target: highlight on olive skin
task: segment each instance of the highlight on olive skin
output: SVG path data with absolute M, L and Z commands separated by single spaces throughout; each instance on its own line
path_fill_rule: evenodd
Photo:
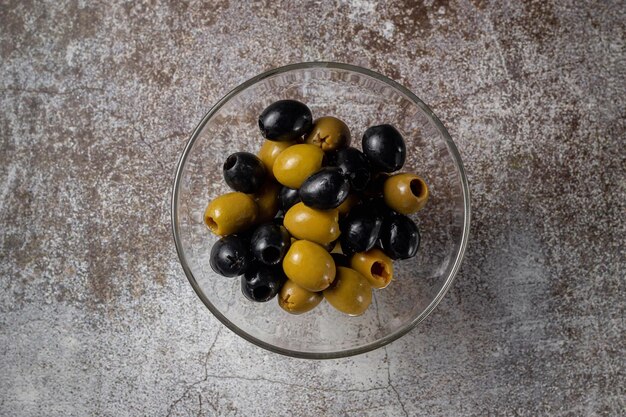
M 392 259 L 399 260 L 412 258 L 416 255 L 420 245 L 421 238 L 418 227 L 413 220 L 406 216 L 401 214 L 396 214 L 385 220 L 380 235 L 380 245 L 384 252 Z
M 331 286 L 323 291 L 324 298 L 336 309 L 343 313 L 353 316 L 357 316 L 363 314 L 371 304 L 372 294 L 371 286 L 365 277 L 361 274 L 353 269 L 344 267 L 338 267 L 337 270 L 336 282 Z
M 403 138 L 400 132 L 394 126 L 387 124 L 369 127 L 365 132 L 362 139 L 362 145 L 363 151 L 374 168 L 380 171 L 390 173 L 401 169 L 406 159 L 406 146 Z
M 325 248 L 315 243 L 304 240 L 298 240 L 292 243 L 283 261 L 283 269 L 287 277 L 297 284 L 310 291 L 317 292 L 328 288 L 335 278 L 336 268 L 334 261 L 332 257 Z
M 295 189 L 299 188 L 308 177 L 316 172 L 321 168 L 324 154 L 322 150 L 316 146 L 308 144 L 297 144 L 287 148 L 279 154 L 274 162 L 273 169 L 273 173 L 276 180 L 284 186 Z
M 308 177 L 302 184 L 299 190 L 299 195 L 302 202 L 306 205 L 313 208 L 324 210 L 336 208 L 344 202 L 348 197 L 350 189 L 349 183 L 347 179 L 339 168 L 331 167 L 325 167 Z
M 210 255 L 210 266 L 215 272 L 225 277 L 232 277 L 244 274 L 251 262 L 251 256 L 248 242 L 244 237 L 234 234 L 220 238 L 213 246 Z
M 205 211 L 204 216 L 204 221 L 208 228 L 214 233 L 222 236 L 244 231 L 255 223 L 258 213 L 258 208 L 252 197 L 240 192 L 230 192 L 222 195 L 210 202 Z
M 266 139 L 283 142 L 284 141 L 293 141 L 310 131 L 312 124 L 312 114 L 310 109 L 304 104 L 295 100 L 281 100 L 271 104 L 266 108 L 262 112 L 258 119 L 258 124 L 262 134 Z
M 269 140 L 265 140 L 259 151 L 257 155 L 263 164 L 269 177 L 273 178 L 273 169 L 274 163 L 279 154 L 286 149 L 291 146 L 295 144 L 295 142 L 278 142 Z
M 312 128 L 304 140 L 305 143 L 312 144 L 319 147 L 326 152 L 346 147 L 351 143 L 351 136 L 349 128 L 344 122 L 337 118 L 331 116 L 319 117 L 314 122 Z
M 311 208 L 300 202 L 291 207 L 285 214 L 284 225 L 294 238 L 308 240 L 322 245 L 326 245 L 336 240 L 340 235 L 339 218 L 337 209 L 325 210 L 319 210 Z
M 284 284 L 278 296 L 278 304 L 282 309 L 291 314 L 302 314 L 312 310 L 324 300 L 322 294 L 318 292 L 313 292 L 306 289 L 297 284 L 293 281 L 288 279 Z
M 267 265 L 275 265 L 280 264 L 291 244 L 291 238 L 284 226 L 279 225 L 272 223 L 266 223 L 256 228 L 253 233 L 250 239 L 250 249 L 255 259 Z
M 338 118 L 328 115 L 314 119 L 312 110 L 301 101 L 286 99 L 269 104 L 258 117 L 260 148 L 256 155 L 244 150 L 230 154 L 224 161 L 222 167 L 224 181 L 233 191 L 218 196 L 208 203 L 202 217 L 208 229 L 219 237 L 207 255 L 210 268 L 222 277 L 237 277 L 244 302 L 264 303 L 276 297 L 277 308 L 294 316 L 330 308 L 349 316 L 358 316 L 365 313 L 371 304 L 373 289 L 381 290 L 394 282 L 394 262 L 415 257 L 422 241 L 416 221 L 406 216 L 420 210 L 427 204 L 430 192 L 427 183 L 416 174 L 396 172 L 406 163 L 406 147 L 401 132 L 389 124 L 354 127 L 365 130 L 361 142 L 363 151 L 350 146 L 352 140 L 349 126 Z
M 393 262 L 382 250 L 375 248 L 365 252 L 357 253 L 353 255 L 350 261 L 350 266 L 355 270 L 359 272 L 368 280 L 372 287 L 380 289 L 388 286 L 393 278 Z
M 261 187 L 265 178 L 265 169 L 262 161 L 256 155 L 246 152 L 236 152 L 227 157 L 223 165 L 223 173 L 225 181 L 234 191 L 238 191 L 249 194 L 257 192 Z
M 405 215 L 414 213 L 422 209 L 427 203 L 429 196 L 429 189 L 425 181 L 420 177 L 414 174 L 405 173 L 389 176 L 385 181 L 383 191 L 385 201 L 388 206 L 397 212 Z
M 267 302 L 276 296 L 280 290 L 286 279 L 285 275 L 279 266 L 270 266 L 259 263 L 253 263 L 247 270 L 241 279 L 241 288 L 243 295 L 251 301 L 260 302 Z

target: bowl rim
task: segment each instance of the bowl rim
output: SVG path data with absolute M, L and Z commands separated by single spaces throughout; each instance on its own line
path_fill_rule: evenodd
M 471 215 L 469 185 L 459 151 L 447 130 L 429 107 L 411 91 L 397 82 L 372 70 L 349 64 L 326 61 L 313 61 L 287 65 L 268 70 L 251 78 L 229 91 L 206 113 L 189 138 L 177 164 L 171 197 L 171 223 L 174 242 L 180 263 L 190 284 L 203 303 L 218 320 L 237 335 L 250 342 L 269 351 L 292 357 L 307 359 L 333 359 L 347 357 L 365 353 L 382 347 L 398 339 L 407 333 L 428 317 L 441 301 L 451 286 L 460 268 L 466 251 L 469 235 Z M 252 85 L 266 78 L 290 71 L 315 68 L 336 69 L 352 71 L 377 79 L 398 90 L 419 106 L 430 118 L 442 135 L 459 170 L 464 206 L 464 223 L 460 246 L 449 274 L 440 290 L 427 307 L 415 318 L 401 328 L 377 340 L 358 347 L 329 352 L 314 352 L 293 350 L 277 346 L 254 337 L 238 327 L 221 313 L 207 298 L 197 282 L 188 264 L 183 250 L 178 222 L 178 203 L 179 189 L 183 168 L 191 150 L 200 133 L 207 122 L 223 105 L 235 95 Z

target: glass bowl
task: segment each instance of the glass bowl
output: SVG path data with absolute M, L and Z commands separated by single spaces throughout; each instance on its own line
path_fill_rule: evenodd
M 470 215 L 469 190 L 461 159 L 454 143 L 440 121 L 420 99 L 401 85 L 379 74 L 363 68 L 339 63 L 315 62 L 295 64 L 268 71 L 245 82 L 227 94 L 206 114 L 193 133 L 184 150 L 177 167 L 172 196 L 172 217 L 174 240 L 182 266 L 192 287 L 209 310 L 225 325 L 241 337 L 271 351 L 295 357 L 320 359 L 350 356 L 381 347 L 405 334 L 428 316 L 441 300 L 450 286 L 462 262 L 468 238 Z M 341 118 L 351 129 L 353 146 L 360 147 L 360 139 L 367 126 L 390 123 L 403 133 L 407 147 L 407 161 L 401 171 L 418 173 L 430 185 L 431 197 L 425 208 L 412 217 L 421 229 L 421 244 L 417 256 L 408 260 L 394 262 L 394 279 L 387 288 L 374 291 L 372 304 L 362 316 L 352 317 L 340 313 L 324 302 L 312 311 L 301 315 L 290 315 L 282 310 L 275 299 L 265 303 L 253 303 L 244 298 L 240 290 L 240 278 L 224 278 L 213 272 L 209 264 L 210 249 L 218 237 L 211 234 L 203 222 L 203 213 L 209 201 L 229 190 L 222 178 L 222 164 L 228 154 L 238 151 L 257 152 L 263 141 L 256 121 L 262 110 L 272 102 L 286 98 L 302 101 L 310 107 L 314 116 L 331 115 Z

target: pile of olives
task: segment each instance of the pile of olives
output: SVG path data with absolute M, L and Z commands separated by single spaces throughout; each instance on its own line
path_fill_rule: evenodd
M 215 272 L 226 277 L 241 276 L 242 294 L 251 301 L 265 302 L 277 296 L 279 306 L 289 313 L 300 314 L 312 310 L 324 299 L 336 309 L 349 315 L 361 315 L 371 303 L 373 289 L 385 288 L 393 278 L 393 261 L 414 257 L 421 241 L 418 227 L 407 215 L 422 209 L 428 200 L 429 190 L 423 179 L 411 173 L 398 173 L 406 160 L 406 145 L 397 128 L 387 124 L 369 127 L 362 137 L 362 151 L 350 146 L 351 134 L 347 125 L 336 117 L 326 116 L 313 120 L 311 110 L 303 103 L 293 100 L 281 100 L 270 105 L 259 116 L 258 122 L 264 141 L 257 155 L 247 152 L 237 152 L 229 156 L 223 164 L 224 179 L 233 192 L 222 195 L 210 202 L 204 213 L 204 221 L 210 230 L 221 237 L 211 249 L 210 264 Z

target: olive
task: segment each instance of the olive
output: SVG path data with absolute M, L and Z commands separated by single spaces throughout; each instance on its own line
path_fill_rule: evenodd
M 274 224 L 283 225 L 284 219 L 284 212 L 281 210 L 279 210 L 276 215 L 272 221 Z
M 334 252 L 335 253 L 331 253 L 331 255 L 335 263 L 336 267 L 350 267 L 350 258 L 346 255 L 342 253 L 338 253 Z
M 389 177 L 389 174 L 381 172 L 373 174 L 372 173 L 372 177 L 366 188 L 363 192 L 364 197 L 379 197 L 383 196 L 384 185 L 386 181 Z
M 422 209 L 425 205 L 429 197 L 429 190 L 424 180 L 416 175 L 406 173 L 402 173 L 390 176 L 385 182 L 384 187 L 384 197 L 386 204 L 397 212 L 404 214 L 410 214 Z
M 273 170 L 274 176 L 281 184 L 290 188 L 299 188 L 304 181 L 312 174 L 318 171 L 321 167 L 324 153 L 320 148 L 309 144 L 297 144 L 289 147 L 279 154 L 274 163 Z
M 328 287 L 333 281 L 335 277 L 335 265 L 332 257 L 321 245 L 305 240 L 298 240 L 292 243 L 283 261 L 283 269 L 287 277 L 305 289 L 316 292 L 321 291 Z
M 377 217 L 381 218 L 382 222 L 386 222 L 384 221 L 397 213 L 386 204 L 385 200 L 381 197 L 367 199 L 361 203 L 369 211 L 376 214 Z
M 267 176 L 273 177 L 273 169 L 274 163 L 277 157 L 281 152 L 294 144 L 293 142 L 277 142 L 269 140 L 265 140 L 258 153 L 258 157 L 262 162 L 266 170 Z
M 342 267 L 338 267 L 335 282 L 327 289 L 323 291 L 324 298 L 336 309 L 346 314 L 353 316 L 357 316 L 365 312 L 371 303 L 372 297 L 372 293 L 371 286 L 366 278 L 358 272 L 350 268 Z
M 392 126 L 384 123 L 383 125 L 373 126 L 367 129 L 364 134 L 362 140 L 362 147 L 363 151 L 372 165 L 372 166 L 381 171 L 388 172 L 392 172 L 396 171 L 402 167 L 406 158 L 406 148 L 404 140 L 399 131 Z
M 266 223 L 256 228 L 251 238 L 250 245 L 252 253 L 257 260 L 268 265 L 275 265 L 280 263 L 284 257 L 290 245 L 290 236 L 286 229 L 282 226 L 271 223 Z
M 280 207 L 283 211 L 287 211 L 290 208 L 297 203 L 301 201 L 300 199 L 299 190 L 287 187 L 282 187 L 279 194 L 279 203 Z
M 329 242 L 328 244 L 319 245 L 323 247 L 330 253 L 335 249 L 338 244 L 338 240 L 334 240 L 336 241 Z
M 393 265 L 392 260 L 379 249 L 375 248 L 368 251 L 354 254 L 350 260 L 350 267 L 362 274 L 374 288 L 384 288 L 390 283 L 393 277 Z
M 294 238 L 309 240 L 317 243 L 321 245 L 325 245 L 336 240 L 340 235 L 340 230 L 338 222 L 338 213 L 337 209 L 325 210 L 319 210 L 308 207 L 302 203 L 297 203 L 286 212 L 284 220 L 284 225 Z
M 266 302 L 273 298 L 280 290 L 286 278 L 280 266 L 270 266 L 259 263 L 252 263 L 249 267 L 245 274 L 242 276 L 241 283 L 242 292 L 247 299 L 257 302 Z
M 218 235 L 227 235 L 244 231 L 250 227 L 256 220 L 258 213 L 258 208 L 252 197 L 240 192 L 231 192 L 220 196 L 210 202 L 205 211 L 204 216 L 204 222 L 212 232 Z
M 340 241 L 343 252 L 348 254 L 367 251 L 374 247 L 377 241 L 382 224 L 382 219 L 376 210 L 372 210 L 368 205 L 361 204 L 353 209 L 346 218 L 342 219 L 340 223 L 340 231 L 341 229 Z
M 258 212 L 257 223 L 265 223 L 271 221 L 275 216 L 278 211 L 279 202 L 278 197 L 281 186 L 272 180 L 268 179 L 262 186 L 257 193 L 253 195 L 254 200 L 257 204 L 258 208 Z
M 281 100 L 273 103 L 263 110 L 258 120 L 259 127 L 264 137 L 271 140 L 278 141 L 292 141 L 309 132 L 312 126 L 312 115 L 310 109 L 304 104 L 295 100 Z
M 313 174 L 303 182 L 299 190 L 299 194 L 301 199 L 304 204 L 310 207 L 323 210 L 336 208 L 347 199 L 350 189 L 348 181 L 339 168 L 333 167 L 326 167 Z
M 234 190 L 249 194 L 257 192 L 262 185 L 265 179 L 265 169 L 263 163 L 258 157 L 251 153 L 245 152 L 237 152 L 230 155 L 223 164 L 223 172 L 226 183 Z
M 343 253 L 338 239 L 337 241 L 332 242 L 326 247 L 330 254 L 331 253 Z
M 407 259 L 415 256 L 420 244 L 420 235 L 417 225 L 409 218 L 401 214 L 395 214 L 385 221 L 381 230 L 380 237 L 380 243 L 383 250 L 391 259 Z
M 210 259 L 210 267 L 217 273 L 226 277 L 231 277 L 243 274 L 246 270 L 250 262 L 251 257 L 247 240 L 238 235 L 234 234 L 220 238 L 211 248 Z
M 351 139 L 351 135 L 348 127 L 342 120 L 329 116 L 319 118 L 314 121 L 312 129 L 305 137 L 304 142 L 318 146 L 324 151 L 330 151 L 349 146 Z
M 349 194 L 348 196 L 337 208 L 340 216 L 345 216 L 349 213 L 352 208 L 358 204 L 359 200 L 358 196 L 354 194 Z
M 349 148 L 341 149 L 333 153 L 326 158 L 323 162 L 327 165 L 335 166 L 341 169 L 344 174 L 348 178 L 352 190 L 356 192 L 361 192 L 366 188 L 370 180 L 370 165 L 366 157 L 362 152 L 355 148 Z
M 315 308 L 323 299 L 322 294 L 318 292 L 312 292 L 300 286 L 293 281 L 288 279 L 283 285 L 280 291 L 277 299 L 280 307 L 287 312 L 293 314 L 301 314 L 309 311 Z

